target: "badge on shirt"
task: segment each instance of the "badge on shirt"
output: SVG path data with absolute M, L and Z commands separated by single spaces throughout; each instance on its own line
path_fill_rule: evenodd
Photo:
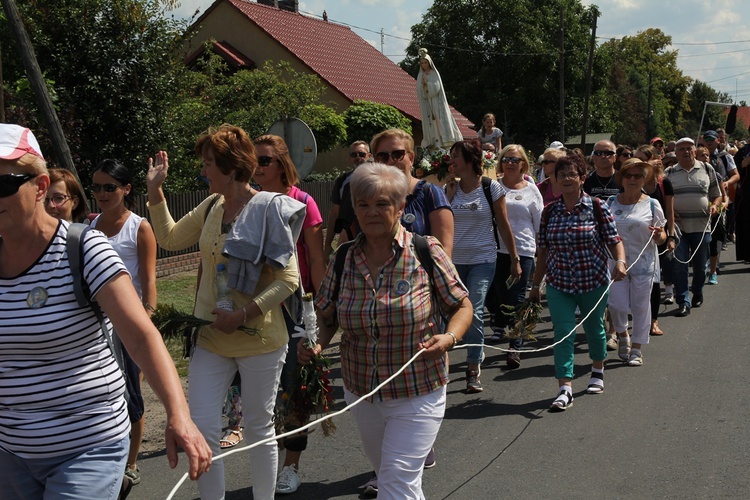
M 48 298 L 48 293 L 46 289 L 42 287 L 34 287 L 29 293 L 26 300 L 28 307 L 32 309 L 38 309 L 44 306 Z
M 615 215 L 622 215 L 623 211 L 619 209 L 615 211 Z
M 406 224 L 410 225 L 414 223 L 416 219 L 415 215 L 411 213 L 405 213 L 402 218 L 403 222 Z
M 409 292 L 411 287 L 409 281 L 405 280 L 397 280 L 395 288 L 395 292 L 396 296 L 402 296 L 408 293 Z
M 590 219 L 590 215 L 587 213 L 580 213 L 579 216 L 579 220 L 583 222 L 587 221 Z
M 472 203 L 469 205 L 469 209 L 472 211 L 474 211 L 478 210 L 478 204 L 476 203 Z
M 520 195 L 516 195 L 514 199 L 518 201 L 523 200 L 523 196 L 519 194 Z

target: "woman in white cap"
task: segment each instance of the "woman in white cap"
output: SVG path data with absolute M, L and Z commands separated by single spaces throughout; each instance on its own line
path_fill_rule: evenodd
M 74 277 L 67 250 L 69 222 L 51 217 L 43 206 L 51 180 L 37 141 L 29 129 L 0 123 L 0 309 L 0 429 L 0 490 L 4 499 L 81 498 L 114 499 L 118 497 L 128 454 L 130 425 L 124 395 L 125 382 L 91 303 L 79 306 L 74 290 Z M 102 233 L 88 230 L 81 239 L 81 280 L 119 333 L 125 347 L 143 371 L 167 410 L 166 448 L 171 467 L 177 466 L 177 446 L 184 448 L 190 460 L 190 477 L 195 479 L 210 468 L 211 450 L 190 419 L 188 408 L 174 365 L 159 333 L 142 307 L 133 307 L 139 300 L 123 263 Z

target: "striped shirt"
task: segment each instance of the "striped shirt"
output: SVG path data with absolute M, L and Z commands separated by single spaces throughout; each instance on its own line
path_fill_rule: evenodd
M 0 449 L 23 458 L 45 458 L 81 452 L 88 449 L 117 442 L 127 436 L 130 428 L 124 396 L 124 382 L 117 364 L 107 344 L 95 315 L 90 307 L 79 307 L 74 296 L 73 282 L 66 249 L 68 222 L 61 221 L 55 234 L 46 250 L 34 264 L 21 274 L 12 278 L 0 278 Z M 83 268 L 84 284 L 88 286 L 93 298 L 112 278 L 127 270 L 101 231 L 87 231 L 84 243 Z
M 606 204 L 583 193 L 573 210 L 569 213 L 562 199 L 547 205 L 544 210 L 540 227 L 538 247 L 548 249 L 546 265 L 546 280 L 549 285 L 565 293 L 576 294 L 585 293 L 608 284 L 610 275 L 607 263 L 608 254 L 605 246 L 619 243 L 621 239 L 617 232 L 614 219 Z M 593 203 L 601 203 L 601 215 L 597 216 L 598 210 L 594 210 Z
M 393 241 L 394 256 L 387 261 L 378 276 L 370 276 L 363 249 L 364 235 L 360 234 L 350 248 L 340 278 L 339 300 L 334 304 L 330 299 L 333 288 L 335 258 L 331 259 L 316 300 L 316 306 L 324 311 L 335 309 L 343 333 L 341 339 L 342 378 L 347 389 L 359 397 L 368 393 L 403 366 L 418 350 L 418 344 L 437 334 L 444 333 L 439 313 L 432 300 L 430 282 L 426 270 L 420 265 L 412 243 L 414 235 L 399 225 Z M 380 400 L 407 398 L 427 394 L 448 383 L 448 355 L 432 362 L 421 355 L 398 377 L 379 391 L 373 398 Z M 434 262 L 434 293 L 446 313 L 459 304 L 468 294 L 448 256 L 435 238 L 426 235 Z
M 497 257 L 497 246 L 493 232 L 492 209 L 488 203 L 481 184 L 475 189 L 468 193 L 462 191 L 459 183 L 451 206 L 454 216 L 454 244 L 452 254 L 454 264 L 468 265 L 494 262 Z M 505 195 L 505 190 L 497 181 L 491 180 L 490 191 L 493 203 Z
M 674 211 L 677 216 L 675 222 L 683 233 L 701 233 L 706 229 L 709 218 L 710 203 L 721 195 L 716 172 L 710 165 L 696 160 L 690 170 L 686 170 L 678 164 L 666 169 L 665 174 L 672 184 L 674 192 Z

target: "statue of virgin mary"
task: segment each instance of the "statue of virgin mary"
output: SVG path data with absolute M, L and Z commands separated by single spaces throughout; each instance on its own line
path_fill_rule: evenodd
M 419 48 L 419 54 L 420 58 L 419 71 L 417 78 L 417 91 L 422 121 L 423 139 L 421 144 L 423 148 L 448 148 L 457 141 L 462 140 L 462 136 L 449 107 L 444 92 L 441 78 L 425 48 Z

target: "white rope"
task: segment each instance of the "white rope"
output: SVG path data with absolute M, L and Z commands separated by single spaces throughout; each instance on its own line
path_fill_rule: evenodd
M 386 379 L 371 391 L 340 410 L 322 417 L 294 430 L 259 441 L 248 446 L 232 450 L 216 456 L 212 458 L 212 462 L 229 456 L 236 453 L 246 451 L 269 442 L 279 440 L 294 435 L 298 434 L 321 422 L 342 414 L 374 395 L 382 388 L 398 376 L 420 356 L 426 349 L 421 349 L 397 371 Z M 171 500 L 188 477 L 188 473 L 185 473 L 177 483 L 168 495 L 167 500 Z

